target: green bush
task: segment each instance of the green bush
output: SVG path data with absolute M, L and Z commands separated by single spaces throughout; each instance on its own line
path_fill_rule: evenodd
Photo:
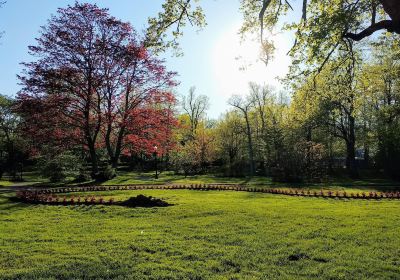
M 39 162 L 40 166 L 41 175 L 46 178 L 49 178 L 51 182 L 59 182 L 64 180 L 68 177 L 77 177 L 82 167 L 82 162 L 78 157 L 71 153 L 63 153 L 50 158 L 44 158 Z
M 75 181 L 78 182 L 84 182 L 91 181 L 92 179 L 91 175 L 82 168 L 81 170 L 80 168 L 79 174 L 76 178 Z
M 116 169 L 111 166 L 112 165 L 107 165 L 104 170 L 101 174 L 102 179 L 107 180 L 114 179 L 112 178 L 116 177 Z
M 272 170 L 272 179 L 276 182 L 289 182 L 293 183 L 304 182 L 320 182 L 324 180 L 327 172 L 324 145 L 309 141 L 300 141 L 292 146 L 288 146 L 281 155 L 281 157 L 277 165 Z

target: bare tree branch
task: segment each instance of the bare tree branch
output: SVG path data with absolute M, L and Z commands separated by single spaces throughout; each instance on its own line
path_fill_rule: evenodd
M 303 0 L 302 13 L 302 18 L 304 22 L 304 25 L 307 19 L 307 0 Z
M 271 2 L 271 0 L 263 0 L 263 4 L 259 14 L 259 18 L 261 30 L 261 43 L 263 40 L 264 23 L 264 16 L 267 9 Z
M 373 24 L 359 33 L 347 33 L 343 36 L 346 38 L 349 38 L 356 41 L 359 41 L 366 37 L 370 36 L 370 35 L 379 30 L 385 29 L 390 32 L 394 32 L 398 34 L 400 34 L 400 30 L 399 26 L 396 25 L 393 20 L 383 20 L 374 24 Z

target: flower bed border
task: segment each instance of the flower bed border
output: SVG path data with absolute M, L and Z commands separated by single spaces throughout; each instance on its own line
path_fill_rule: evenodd
M 69 197 L 66 196 L 62 197 L 58 196 L 53 193 L 47 193 L 49 192 L 44 193 L 43 190 L 39 191 L 25 190 L 27 191 L 17 191 L 15 199 L 19 201 L 34 204 L 59 205 L 110 205 L 114 204 L 114 198 L 109 198 L 108 200 L 104 200 L 102 196 L 87 196 L 83 197 L 79 196 L 77 197 L 73 196 Z
M 329 191 L 323 190 L 317 191 L 293 189 L 294 188 L 283 189 L 250 187 L 241 185 L 225 184 L 172 184 L 168 185 L 127 185 L 91 186 L 75 187 L 53 188 L 45 188 L 38 190 L 30 189 L 18 192 L 17 197 L 21 200 L 33 203 L 37 203 L 59 205 L 82 205 L 113 204 L 114 200 L 111 198 L 108 202 L 100 197 L 91 196 L 90 201 L 81 199 L 73 196 L 69 198 L 65 197 L 61 202 L 56 194 L 84 192 L 110 191 L 139 190 L 186 190 L 209 191 L 236 191 L 253 192 L 273 194 L 293 196 L 304 197 L 329 198 L 342 199 L 366 199 L 370 200 L 391 199 L 400 200 L 400 192 L 362 192 L 348 193 L 345 191 Z

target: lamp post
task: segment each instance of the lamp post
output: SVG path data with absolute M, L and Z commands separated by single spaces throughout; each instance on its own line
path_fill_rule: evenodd
M 157 159 L 157 151 L 158 147 L 156 146 L 154 146 L 154 150 L 153 154 L 155 161 L 155 179 L 158 179 L 158 174 Z

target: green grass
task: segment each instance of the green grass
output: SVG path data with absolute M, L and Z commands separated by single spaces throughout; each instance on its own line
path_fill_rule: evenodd
M 266 177 L 260 176 L 236 178 L 219 176 L 211 174 L 189 176 L 177 175 L 170 171 L 165 171 L 160 174 L 158 179 L 155 179 L 155 172 L 137 172 L 118 170 L 116 178 L 101 183 L 97 183 L 93 181 L 84 183 L 107 185 L 123 185 L 146 184 L 210 184 L 227 183 L 253 186 L 276 187 L 293 187 L 317 190 L 321 189 L 343 190 L 348 188 L 352 188 L 361 191 L 368 191 L 397 190 L 400 183 L 388 179 L 376 177 L 376 174 L 362 174 L 362 178 L 357 180 L 353 180 L 345 176 L 339 174 L 333 178 L 329 178 L 325 183 L 311 184 L 306 183 L 302 184 L 278 183 L 272 181 L 271 177 Z M 30 171 L 23 174 L 24 182 L 12 182 L 5 177 L 0 182 L 0 186 L 4 186 L 8 187 L 13 186 L 45 186 L 54 187 L 68 185 L 78 185 L 83 183 L 77 183 L 71 178 L 63 182 L 55 183 L 50 182 L 48 179 L 42 178 L 38 172 Z
M 293 197 L 256 193 L 176 190 L 172 191 L 148 190 L 142 191 L 104 192 L 105 197 L 113 196 L 119 201 L 140 193 L 165 199 L 175 205 L 167 208 L 139 208 L 133 209 L 116 206 L 49 206 L 12 203 L 6 198 L 11 194 L 3 194 L 0 199 L 0 279 L 7 279 L 400 279 L 400 201 L 386 201 L 342 200 Z
M 212 175 L 199 175 L 189 176 L 177 175 L 170 171 L 166 171 L 159 174 L 159 178 L 155 180 L 155 172 L 136 172 L 118 171 L 118 176 L 113 179 L 103 182 L 99 185 L 123 185 L 146 184 L 167 184 L 171 183 L 176 184 L 199 184 L 222 183 L 248 184 L 251 185 L 272 185 L 272 180 L 268 177 L 262 177 L 258 176 L 251 178 L 250 177 L 238 178 L 224 177 Z M 73 181 L 73 178 L 60 183 L 52 183 L 47 179 L 41 177 L 38 173 L 32 172 L 28 172 L 23 175 L 24 181 L 17 183 L 8 180 L 0 181 L 0 186 L 26 185 L 33 186 L 35 185 L 40 186 L 44 185 L 47 186 L 76 185 L 77 183 Z
M 372 176 L 364 175 L 362 179 L 354 180 L 344 176 L 338 176 L 334 178 L 329 178 L 326 182 L 318 184 L 297 184 L 279 183 L 273 182 L 271 177 L 258 176 L 250 177 L 238 177 L 238 178 L 218 176 L 210 174 L 189 176 L 177 175 L 170 171 L 162 172 L 157 180 L 154 172 L 134 172 L 118 171 L 118 177 L 101 184 L 106 185 L 152 184 L 163 184 L 167 183 L 180 184 L 199 184 L 222 183 L 247 184 L 253 186 L 286 186 L 291 185 L 300 187 L 305 186 L 318 188 L 327 186 L 348 187 L 356 187 L 395 186 L 400 185 L 400 183 L 384 178 L 377 178 Z
M 102 185 L 118 185 L 141 184 L 164 184 L 168 183 L 179 184 L 199 184 L 222 183 L 250 184 L 253 185 L 269 185 L 272 183 L 271 178 L 267 177 L 256 177 L 258 176 L 252 178 L 248 177 L 240 178 L 224 177 L 212 175 L 199 175 L 189 176 L 177 175 L 170 171 L 163 172 L 160 174 L 158 179 L 155 179 L 155 172 L 144 172 L 140 173 L 136 172 L 132 172 L 118 171 L 118 176 L 111 180 L 102 183 Z
M 6 180 L 0 180 L 0 187 L 8 187 L 14 185 L 14 183 L 10 181 Z

